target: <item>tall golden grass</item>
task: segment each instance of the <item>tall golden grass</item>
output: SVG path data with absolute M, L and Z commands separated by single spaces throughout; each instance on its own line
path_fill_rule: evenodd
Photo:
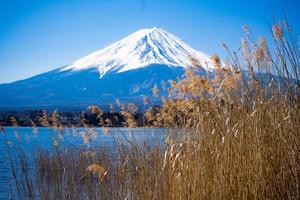
M 270 48 L 265 39 L 260 38 L 257 43 L 253 42 L 249 29 L 245 26 L 246 36 L 242 41 L 242 53 L 229 51 L 228 47 L 224 45 L 229 59 L 222 61 L 216 54 L 211 57 L 215 72 L 201 73 L 203 66 L 194 58 L 190 58 L 194 68 L 185 71 L 185 77 L 177 81 L 170 81 L 167 88 L 165 82 L 163 87 L 170 95 L 162 100 L 162 107 L 153 106 L 148 98 L 144 97 L 144 102 L 148 107 L 145 113 L 145 125 L 170 128 L 172 134 L 168 135 L 164 145 L 137 144 L 136 142 L 128 140 L 128 144 L 119 143 L 114 153 L 109 153 L 108 147 L 93 147 L 89 149 L 74 149 L 70 151 L 60 150 L 58 140 L 54 143 L 56 150 L 53 154 L 46 151 L 36 152 L 35 170 L 32 177 L 26 174 L 26 160 L 22 158 L 23 168 L 21 172 L 23 179 L 14 176 L 20 199 L 128 199 L 245 199 L 300 199 L 300 94 L 299 47 L 288 24 L 275 24 L 272 29 L 273 42 Z M 135 114 L 138 108 L 133 104 L 128 104 L 128 110 L 119 102 L 127 127 L 136 127 Z M 102 110 L 94 106 L 90 109 L 99 116 L 99 121 L 106 127 L 112 122 L 102 118 Z M 86 144 L 91 141 L 91 133 L 81 134 Z M 45 112 L 45 116 L 41 119 L 45 126 L 50 126 L 48 117 Z M 155 84 L 153 91 L 154 96 L 159 96 L 159 86 Z M 53 123 L 58 124 L 56 114 L 52 114 Z M 109 128 L 105 127 L 105 133 L 109 135 Z M 14 175 L 17 171 L 12 167 Z

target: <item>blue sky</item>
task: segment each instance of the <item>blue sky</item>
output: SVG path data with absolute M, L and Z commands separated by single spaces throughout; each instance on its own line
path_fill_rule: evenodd
M 299 36 L 300 30 L 300 15 L 299 10 L 300 0 L 255 0 L 249 1 L 217 0 L 108 0 L 0 0 L 0 84 L 26 78 L 70 63 L 79 58 L 104 47 L 142 28 L 158 26 L 176 35 L 193 47 L 208 54 L 218 53 L 222 56 L 224 52 L 221 45 L 223 41 L 234 50 L 240 46 L 240 40 L 243 35 L 242 26 L 247 25 L 251 27 L 254 35 L 263 36 L 269 35 L 268 25 L 274 23 L 274 17 L 281 20 L 285 14 Z

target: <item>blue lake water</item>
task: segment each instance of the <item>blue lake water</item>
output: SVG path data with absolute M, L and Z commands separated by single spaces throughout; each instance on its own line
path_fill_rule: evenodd
M 0 200 L 9 199 L 10 188 L 13 188 L 14 181 L 13 181 L 11 173 L 10 160 L 17 160 L 18 153 L 23 151 L 29 160 L 32 159 L 36 150 L 42 149 L 50 151 L 54 150 L 54 146 L 57 142 L 60 148 L 84 148 L 102 146 L 104 145 L 110 149 L 113 150 L 118 142 L 125 143 L 133 140 L 138 144 L 144 142 L 154 145 L 160 143 L 160 144 L 164 143 L 167 131 L 166 129 L 142 128 L 129 129 L 125 128 L 108 128 L 109 132 L 105 133 L 104 129 L 100 128 L 89 129 L 83 128 L 66 128 L 56 131 L 52 128 L 40 128 L 34 129 L 30 127 L 4 127 L 4 132 L 0 132 Z M 91 141 L 87 143 L 84 141 L 82 135 L 86 133 L 91 139 Z

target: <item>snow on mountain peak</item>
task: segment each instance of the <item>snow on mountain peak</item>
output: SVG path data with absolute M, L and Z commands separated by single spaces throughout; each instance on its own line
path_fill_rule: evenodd
M 98 69 L 101 77 L 110 72 L 114 72 L 119 73 L 143 67 L 153 64 L 163 64 L 169 66 L 182 67 L 187 68 L 191 67 L 191 62 L 189 58 L 191 56 L 197 59 L 204 68 L 208 68 L 206 63 L 210 63 L 210 57 L 207 55 L 192 48 L 188 45 L 172 34 L 158 27 L 152 27 L 154 28 L 142 29 L 134 33 L 119 41 L 114 43 L 107 47 L 77 60 L 70 65 L 62 69 L 62 71 L 67 70 L 74 70 L 72 71 L 82 70 L 94 67 Z

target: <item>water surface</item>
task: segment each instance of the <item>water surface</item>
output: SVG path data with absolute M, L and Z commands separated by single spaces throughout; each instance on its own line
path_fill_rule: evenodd
M 41 149 L 50 151 L 54 151 L 56 142 L 56 140 L 60 148 L 85 148 L 103 146 L 107 147 L 113 151 L 117 144 L 120 142 L 125 144 L 133 140 L 138 144 L 144 142 L 153 145 L 164 142 L 167 129 L 141 128 L 130 129 L 124 128 L 109 128 L 109 133 L 104 133 L 104 129 L 100 128 L 89 129 L 83 128 L 66 128 L 56 131 L 52 128 L 36 128 L 36 129 L 29 127 L 4 127 L 4 132 L 0 133 L 0 200 L 9 199 L 9 194 L 11 189 L 14 190 L 14 183 L 11 172 L 11 160 L 16 164 L 18 159 L 17 159 L 20 152 L 24 153 L 26 157 L 29 161 L 29 165 L 33 163 L 34 152 Z M 86 133 L 93 139 L 87 143 L 83 140 L 82 134 Z

